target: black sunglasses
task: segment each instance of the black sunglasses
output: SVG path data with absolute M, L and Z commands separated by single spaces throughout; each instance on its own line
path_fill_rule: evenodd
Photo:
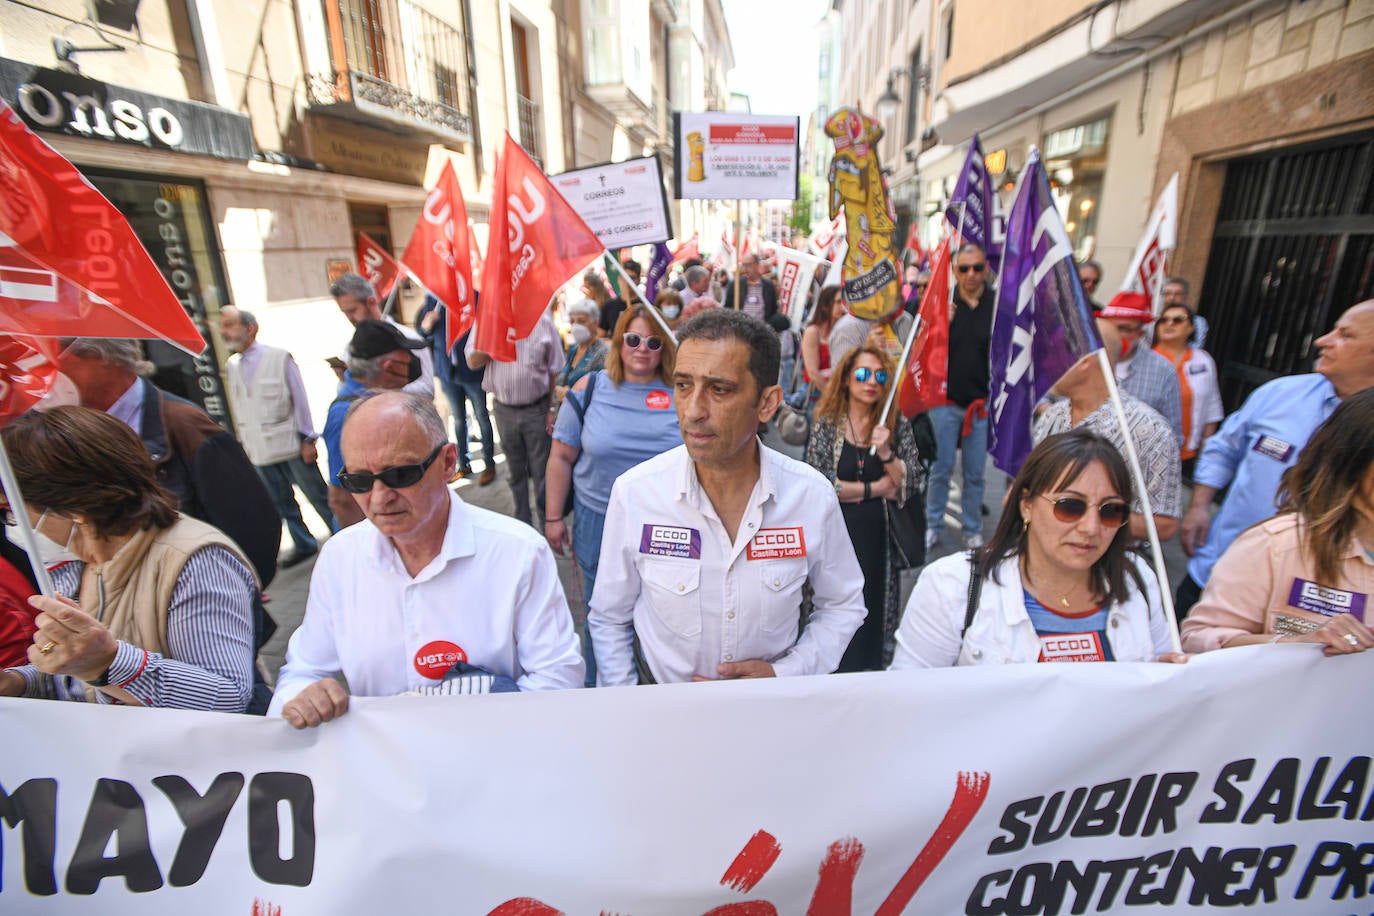
M 962 274 L 971 271 L 978 273 L 984 272 L 987 265 L 983 262 L 967 265 L 958 265 L 957 268 L 958 272 Z
M 637 333 L 632 332 L 624 334 L 623 339 L 624 345 L 631 349 L 640 349 L 642 343 L 646 345 L 649 351 L 654 352 L 658 351 L 662 348 L 663 342 L 658 338 L 654 336 L 645 337 Z
M 1053 503 L 1053 514 L 1058 521 L 1065 523 L 1076 523 L 1085 516 L 1090 505 L 1087 501 L 1081 498 L 1068 496 L 1055 498 L 1041 493 L 1041 498 Z M 1095 506 L 1102 525 L 1109 528 L 1119 528 L 1129 519 L 1130 509 L 1125 502 L 1117 500 L 1100 503 Z
M 445 445 L 441 444 L 435 448 L 422 463 L 394 466 L 375 473 L 352 473 L 342 472 L 338 474 L 339 485 L 349 493 L 363 494 L 371 491 L 375 482 L 380 481 L 385 486 L 392 489 L 404 489 L 417 484 L 437 458 Z

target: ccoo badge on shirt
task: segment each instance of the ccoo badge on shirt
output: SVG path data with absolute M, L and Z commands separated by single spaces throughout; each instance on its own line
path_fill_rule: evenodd
M 642 529 L 641 542 L 639 552 L 649 555 L 693 559 L 701 559 L 701 537 L 698 530 L 691 527 L 645 524 Z
M 746 557 L 750 560 L 764 560 L 807 556 L 803 527 L 787 527 L 785 528 L 761 528 L 749 543 Z

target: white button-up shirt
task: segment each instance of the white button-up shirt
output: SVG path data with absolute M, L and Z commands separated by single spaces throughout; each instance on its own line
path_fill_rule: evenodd
M 527 525 L 480 508 L 467 506 L 452 492 L 446 536 L 438 556 L 412 579 L 391 542 L 367 520 L 341 531 L 325 544 L 314 568 L 304 620 L 290 640 L 269 714 L 280 716 L 282 706 L 315 681 L 343 673 L 353 696 L 391 696 L 433 685 L 459 660 L 514 679 L 522 690 L 581 687 L 585 668 L 552 553 L 544 539 Z
M 689 681 L 694 675 L 715 679 L 719 663 L 759 659 L 770 662 L 778 676 L 832 673 L 866 614 L 862 598 L 863 578 L 832 486 L 814 468 L 760 445 L 760 473 L 733 543 L 700 483 L 685 445 L 659 455 L 622 474 L 612 488 L 589 619 L 601 685 L 637 684 L 633 642 L 637 634 L 643 656 L 657 683 Z M 800 637 L 802 586 L 809 578 L 814 590 L 814 609 Z

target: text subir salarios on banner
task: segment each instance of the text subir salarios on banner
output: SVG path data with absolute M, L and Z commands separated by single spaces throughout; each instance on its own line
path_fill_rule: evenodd
M 231 913 L 412 912 L 441 903 L 445 912 L 512 916 L 622 914 L 1040 914 L 1163 910 L 1363 913 L 1374 899 L 1374 718 L 1334 698 L 1360 698 L 1374 679 L 1374 657 L 1323 658 L 1315 646 L 1232 649 L 1195 658 L 1187 665 L 1040 665 L 516 695 L 358 700 L 343 720 L 300 734 L 277 720 L 2 699 L 0 911 L 7 913 Z

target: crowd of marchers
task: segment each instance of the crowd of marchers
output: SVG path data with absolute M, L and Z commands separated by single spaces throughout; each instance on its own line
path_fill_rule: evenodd
M 1188 655 L 1259 643 L 1310 643 L 1331 657 L 1374 648 L 1374 301 L 1351 304 L 1316 343 L 1314 371 L 1262 384 L 1228 417 L 1186 282 L 1169 280 L 1158 315 L 1146 296 L 1124 292 L 1092 309 L 1121 398 L 1119 418 L 1097 353 L 1072 366 L 1037 410 L 1033 447 L 984 531 L 991 337 L 997 297 L 985 252 L 967 243 L 953 257 L 946 404 L 909 418 L 888 407 L 904 339 L 931 277 L 909 268 L 902 312 L 879 324 L 848 313 L 841 287 L 816 282 L 807 316 L 796 326 L 782 310 L 766 258 L 746 253 L 737 274 L 690 259 L 649 303 L 635 261 L 611 278 L 592 270 L 558 297 L 508 362 L 491 360 L 468 335 L 446 349 L 443 305 L 429 298 L 410 326 L 390 316 L 367 279 L 347 273 L 329 291 L 354 330 L 334 364 L 340 384 L 317 431 L 292 355 L 258 341 L 259 318 L 243 307 L 222 310 L 227 382 L 237 436 L 149 380 L 138 341 L 62 340 L 60 392 L 1 431 L 24 501 L 5 505 L 8 540 L 0 545 L 0 696 L 262 713 L 308 728 L 344 714 L 350 695 L 465 694 L 1021 662 L 1187 662 Z M 263 594 L 277 569 L 313 560 L 307 607 L 273 686 L 257 657 L 275 627 Z M 512 517 L 467 504 L 454 484 L 496 482 L 498 437 Z M 1178 536 L 1191 561 L 1182 583 L 1159 582 L 1146 547 Z M 26 513 L 57 595 L 44 597 L 14 525 Z M 321 544 L 304 521 L 297 490 L 332 534 Z M 946 516 L 958 520 L 958 550 L 925 564 L 946 538 Z M 1078 272 L 1090 300 L 1103 279 L 1100 265 L 1084 262 Z M 801 450 L 802 461 L 765 444 L 770 425 Z M 554 554 L 574 556 L 571 588 L 561 583 Z M 918 570 L 914 590 L 901 602 L 901 571 Z M 1144 493 L 1128 471 L 1127 450 L 1138 456 Z M 1182 628 L 1176 647 L 1166 593 Z M 957 465 L 959 504 L 948 505 Z M 435 406 L 442 394 L 453 429 Z

